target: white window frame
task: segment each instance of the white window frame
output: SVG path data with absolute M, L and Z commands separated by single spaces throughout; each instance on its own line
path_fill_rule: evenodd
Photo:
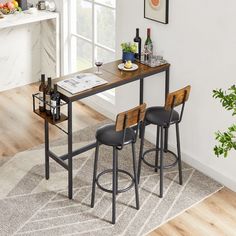
M 59 10 L 61 17 L 60 22 L 61 20 L 61 65 L 62 71 L 61 69 L 62 74 L 60 75 L 65 75 L 71 72 L 71 53 L 70 55 L 72 45 L 71 44 L 71 36 L 72 38 L 71 29 L 71 21 L 72 17 L 76 17 L 71 15 L 71 10 L 70 12 L 72 1 L 70 0 L 62 0 L 62 1 L 59 5 Z M 106 91 L 106 92 L 83 99 L 83 102 L 99 112 L 100 112 L 111 119 L 115 120 L 117 111 L 116 105 L 115 94 L 115 88 L 112 92 L 112 90 Z M 116 32 L 117 21 L 114 29 L 116 34 L 117 30 Z M 117 46 L 115 41 L 115 48 L 117 48 Z M 117 3 L 116 2 L 116 6 L 117 8 Z M 117 13 L 117 9 L 116 10 L 116 15 Z
M 90 39 L 76 33 L 76 21 L 74 20 L 76 17 L 76 10 L 74 11 L 70 11 L 71 8 L 72 10 L 72 6 L 75 5 L 76 0 L 70 0 L 68 10 L 69 10 L 68 14 L 69 20 L 68 19 L 69 25 L 69 46 L 68 50 L 69 68 L 70 73 L 74 67 L 73 62 L 77 61 L 77 57 L 76 50 L 71 50 L 77 47 L 76 43 L 76 39 L 80 39 L 92 45 L 92 66 L 94 65 L 96 56 L 96 52 L 95 48 L 97 47 L 109 52 L 114 53 L 114 57 L 116 54 L 116 50 L 108 47 L 97 42 L 96 33 L 97 28 L 96 15 L 95 6 L 101 6 L 115 11 L 115 15 L 116 13 L 116 7 L 113 7 L 105 4 L 99 3 L 94 0 L 83 0 L 92 4 L 92 39 Z M 114 28 L 115 34 L 116 32 L 116 28 Z M 74 38 L 75 40 L 72 39 Z

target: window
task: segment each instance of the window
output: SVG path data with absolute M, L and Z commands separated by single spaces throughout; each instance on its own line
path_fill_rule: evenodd
M 70 0 L 69 12 L 70 18 L 69 23 L 70 27 L 69 32 L 70 32 L 69 61 L 69 68 L 70 72 L 74 72 L 79 70 L 83 70 L 90 67 L 94 65 L 95 60 L 102 60 L 103 62 L 107 62 L 115 59 L 115 40 L 116 0 Z

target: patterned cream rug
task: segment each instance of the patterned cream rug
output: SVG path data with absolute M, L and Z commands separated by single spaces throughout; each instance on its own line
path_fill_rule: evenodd
M 111 195 L 96 188 L 95 208 L 90 209 L 91 186 L 93 165 L 94 149 L 74 158 L 74 200 L 67 200 L 67 172 L 56 163 L 52 161 L 50 165 L 50 180 L 46 181 L 44 177 L 44 149 L 42 145 L 33 149 L 19 153 L 6 162 L 1 162 L 0 167 L 0 235 L 49 235 L 95 235 L 99 236 L 114 235 L 133 236 L 144 235 L 164 222 L 171 218 L 220 189 L 221 185 L 183 162 L 183 175 L 184 183 L 182 187 L 178 183 L 178 172 L 176 167 L 165 171 L 164 186 L 164 196 L 161 200 L 158 196 L 159 190 L 159 175 L 143 164 L 139 193 L 140 193 L 140 211 L 135 209 L 135 201 L 134 188 L 117 196 L 117 224 L 111 225 Z M 93 126 L 75 133 L 74 138 L 75 148 L 88 143 L 94 139 L 94 133 L 97 127 Z M 101 147 L 98 165 L 100 170 L 112 167 L 112 148 Z M 119 153 L 119 168 L 132 171 L 131 147 L 127 147 Z M 54 152 L 61 154 L 66 153 L 66 139 L 52 142 Z M 129 181 L 125 176 L 119 175 L 120 187 L 128 185 Z M 103 184 L 110 185 L 111 175 L 103 176 Z M 170 163 L 171 157 L 165 155 L 165 161 Z M 152 146 L 147 141 L 146 148 Z M 139 146 L 137 143 L 136 149 L 137 153 Z

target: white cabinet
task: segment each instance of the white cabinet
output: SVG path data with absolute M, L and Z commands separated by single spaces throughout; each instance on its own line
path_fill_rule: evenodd
M 38 11 L 34 14 L 20 13 L 6 16 L 4 19 L 0 19 L 0 91 L 1 91 L 38 81 L 41 73 L 44 73 L 52 78 L 60 76 L 60 56 L 59 33 L 59 14 L 50 12 Z

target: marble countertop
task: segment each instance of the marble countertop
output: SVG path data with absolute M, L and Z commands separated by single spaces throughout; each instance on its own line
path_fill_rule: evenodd
M 0 19 L 0 29 L 17 26 L 19 25 L 28 24 L 36 22 L 46 20 L 58 18 L 59 14 L 55 12 L 41 11 L 36 11 L 35 13 L 31 14 L 23 12 L 19 13 L 18 12 L 14 14 L 6 15 L 5 16 L 3 19 Z

